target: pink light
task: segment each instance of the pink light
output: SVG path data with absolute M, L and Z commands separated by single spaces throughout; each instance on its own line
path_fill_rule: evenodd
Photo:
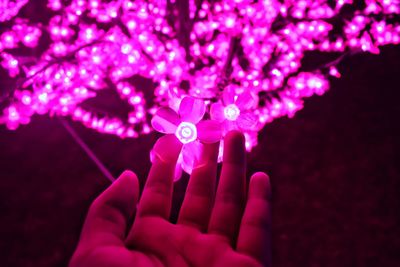
M 69 97 L 61 97 L 63 98 L 59 98 L 61 99 L 59 100 L 62 105 L 67 105 L 68 104 L 70 100 Z
M 134 105 L 139 104 L 142 100 L 143 99 L 139 96 L 134 96 L 130 98 L 129 101 L 130 103 Z
M 92 59 L 95 64 L 99 64 L 101 61 L 101 57 L 96 55 L 95 57 L 94 55 Z
M 45 103 L 49 102 L 48 101 L 48 97 L 47 93 L 41 93 L 43 94 L 39 94 L 38 98 L 40 102 Z
M 8 111 L 9 115 L 9 120 L 12 121 L 17 121 L 21 118 L 20 117 L 15 107 L 9 107 Z
M 125 87 L 122 89 L 122 93 L 125 95 L 130 95 L 132 91 L 129 87 Z
M 14 17 L 19 11 L 29 0 L 20 0 L 12 1 L 4 0 L 1 2 L 0 9 L 0 22 L 6 21 Z
M 235 24 L 235 18 L 231 17 L 230 17 L 228 18 L 227 18 L 225 22 L 225 26 L 228 28 L 233 28 Z
M 27 105 L 31 104 L 32 100 L 30 96 L 29 95 L 25 95 L 21 98 L 23 99 L 21 100 L 23 104 Z
M 238 107 L 234 104 L 230 104 L 224 108 L 224 114 L 226 119 L 231 121 L 235 121 L 239 116 L 240 115 L 240 111 Z
M 340 78 L 341 76 L 341 75 L 335 67 L 331 67 L 329 71 L 329 74 L 337 78 Z
M 78 118 L 79 118 L 80 116 L 81 118 L 83 113 L 81 109 L 76 109 L 74 112 L 74 116 Z
M 134 20 L 130 20 L 129 22 L 128 20 L 127 26 L 130 30 L 134 30 L 135 29 L 137 24 L 136 23 Z
M 11 60 L 9 64 L 11 68 L 12 67 L 16 67 L 18 65 L 18 61 L 14 59 L 12 60 Z
M 123 46 L 122 44 L 121 51 L 123 54 L 129 54 L 132 50 L 132 45 L 128 44 L 124 44 Z
M 197 130 L 196 126 L 192 123 L 188 122 L 181 122 L 177 128 L 175 135 L 183 144 L 186 144 L 192 142 L 197 139 Z

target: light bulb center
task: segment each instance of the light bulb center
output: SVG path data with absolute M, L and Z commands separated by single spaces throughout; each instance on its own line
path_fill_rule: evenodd
M 226 119 L 231 121 L 235 121 L 239 116 L 240 115 L 240 111 L 238 107 L 234 104 L 230 104 L 224 108 L 224 114 Z
M 181 122 L 177 128 L 175 135 L 183 144 L 186 144 L 195 141 L 197 138 L 197 130 L 196 126 L 192 123 L 188 122 Z

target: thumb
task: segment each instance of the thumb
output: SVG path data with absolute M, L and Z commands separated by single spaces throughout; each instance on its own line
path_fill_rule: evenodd
M 125 237 L 128 220 L 134 213 L 138 199 L 139 191 L 139 186 L 137 177 L 132 171 L 126 171 L 121 174 L 119 178 L 96 199 L 92 204 L 89 210 L 81 235 L 81 239 L 80 243 L 86 248 L 94 246 L 113 245 L 123 245 Z

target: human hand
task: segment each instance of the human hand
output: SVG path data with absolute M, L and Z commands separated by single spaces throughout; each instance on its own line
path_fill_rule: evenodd
M 94 201 L 89 210 L 81 235 L 80 241 L 70 263 L 70 267 L 95 267 L 166 266 L 178 267 L 183 266 L 230 266 L 247 267 L 270 266 L 270 199 L 271 193 L 268 175 L 256 172 L 250 179 L 249 192 L 246 199 L 246 184 L 245 173 L 246 165 L 244 141 L 243 135 L 237 132 L 229 132 L 225 139 L 223 165 L 217 191 L 216 189 L 218 144 L 206 144 L 203 152 L 192 173 L 176 225 L 169 221 L 172 198 L 174 172 L 181 145 L 174 135 L 163 136 L 156 144 L 157 150 L 163 152 L 154 160 L 139 203 L 139 187 L 137 178 L 133 172 L 126 171 L 106 190 Z M 128 222 L 134 218 L 133 227 L 128 227 Z

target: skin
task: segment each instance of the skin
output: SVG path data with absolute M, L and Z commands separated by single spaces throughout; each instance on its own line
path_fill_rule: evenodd
M 241 266 L 252 267 L 271 266 L 270 241 L 270 206 L 271 190 L 268 176 L 263 173 L 256 173 L 251 177 L 247 197 L 246 193 L 246 164 L 244 140 L 243 135 L 237 132 L 229 132 L 225 139 L 223 165 L 217 190 L 216 186 L 218 144 L 207 144 L 191 175 L 179 216 L 177 224 L 173 224 L 169 220 L 172 199 L 174 170 L 181 146 L 178 140 L 172 135 L 163 136 L 156 144 L 155 150 L 160 151 L 153 163 L 140 200 L 138 180 L 134 173 L 126 171 L 92 203 L 82 230 L 80 241 L 70 263 L 70 267 L 97 266 L 95 267 L 162 266 L 180 267 L 187 266 Z M 134 219 L 132 226 L 128 223 Z

